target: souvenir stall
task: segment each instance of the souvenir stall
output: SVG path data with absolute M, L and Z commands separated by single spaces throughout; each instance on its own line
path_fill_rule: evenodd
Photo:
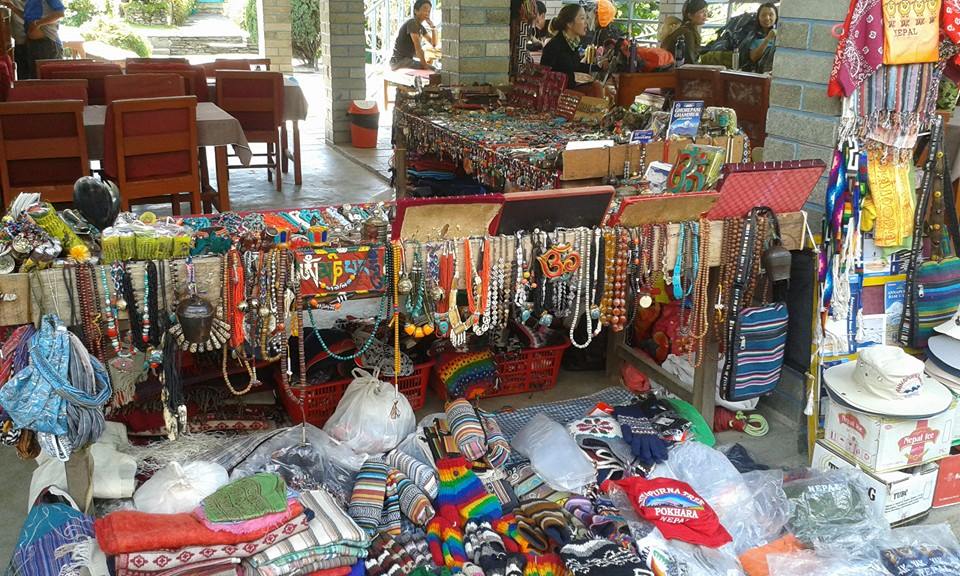
M 820 317 L 816 328 L 818 355 L 807 411 L 814 431 L 810 437 L 813 464 L 819 468 L 860 468 L 878 496 L 876 500 L 890 523 L 907 523 L 923 517 L 932 509 L 960 502 L 955 475 L 957 457 L 951 449 L 960 434 L 956 413 L 959 394 L 957 364 L 960 293 L 957 250 L 960 246 L 951 171 L 954 160 L 946 147 L 944 114 L 936 108 L 944 76 L 957 77 L 957 2 L 853 2 L 841 37 L 830 82 L 830 94 L 843 98 L 843 112 L 826 194 L 824 234 L 819 256 Z
M 394 114 L 395 180 L 398 196 L 445 196 L 521 190 L 538 190 L 603 183 L 615 185 L 624 196 L 640 193 L 651 176 L 661 182 L 677 159 L 692 146 L 707 146 L 715 166 L 711 181 L 698 183 L 698 190 L 716 181 L 721 164 L 749 161 L 751 142 L 738 127 L 736 112 L 730 108 L 699 106 L 695 124 L 685 130 L 676 127 L 680 117 L 669 109 L 666 98 L 654 97 L 648 102 L 610 109 L 606 101 L 565 90 L 566 77 L 536 66 L 527 66 L 503 98 L 491 90 L 477 92 L 471 88 L 426 87 L 417 95 L 399 100 Z M 653 176 L 646 171 L 655 163 Z

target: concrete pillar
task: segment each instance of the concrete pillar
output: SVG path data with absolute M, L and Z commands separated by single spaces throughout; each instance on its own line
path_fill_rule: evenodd
M 263 56 L 271 59 L 271 69 L 283 72 L 292 72 L 292 37 L 290 13 L 290 0 L 263 0 L 257 4 L 261 22 L 258 28 L 259 40 L 258 44 L 260 52 Z
M 442 7 L 443 30 L 442 41 L 442 69 L 445 83 L 460 84 L 485 83 L 499 84 L 508 82 L 510 46 L 510 0 L 444 0 Z
M 660 5 L 660 21 L 663 22 L 667 16 L 675 16 L 678 18 L 682 18 L 682 8 L 685 0 L 661 0 Z
M 324 79 L 324 96 L 321 102 L 325 126 L 325 137 L 328 142 L 339 144 L 350 141 L 350 123 L 346 115 L 351 100 L 366 99 L 364 18 L 364 2 L 355 0 L 321 0 L 321 69 Z
M 840 99 L 827 97 L 826 89 L 833 63 L 837 42 L 831 32 L 833 25 L 844 22 L 848 3 L 835 0 L 783 0 L 780 6 L 780 19 L 778 45 L 775 57 L 767 123 L 767 134 L 763 157 L 765 161 L 821 158 L 829 165 L 832 159 L 836 129 L 841 110 Z M 808 208 L 822 211 L 826 178 L 823 178 L 808 202 Z

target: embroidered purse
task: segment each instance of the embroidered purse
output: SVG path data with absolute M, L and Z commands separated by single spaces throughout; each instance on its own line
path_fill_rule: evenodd
M 754 307 L 743 307 L 743 301 L 753 264 L 757 228 L 760 217 L 770 217 L 774 225 L 775 237 L 779 239 L 779 225 L 773 212 L 764 206 L 752 209 L 744 228 L 734 281 L 728 300 L 728 324 L 725 360 L 721 374 L 720 393 L 723 400 L 738 401 L 750 399 L 770 393 L 779 383 L 783 365 L 788 322 L 788 313 L 786 305 L 780 302 Z
M 957 243 L 960 236 L 949 166 L 942 145 L 942 118 L 936 117 L 931 132 L 929 150 L 920 193 L 917 203 L 914 221 L 914 231 L 926 231 L 929 240 L 930 258 L 923 262 L 923 232 L 915 232 L 907 268 L 907 287 L 904 310 L 900 327 L 900 344 L 916 348 L 924 348 L 929 337 L 933 335 L 934 327 L 951 318 L 960 304 L 960 260 L 957 256 Z M 943 244 L 945 231 L 954 244 L 953 256 L 947 256 Z

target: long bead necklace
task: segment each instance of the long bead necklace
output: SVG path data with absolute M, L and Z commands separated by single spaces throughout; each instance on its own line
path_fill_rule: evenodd
M 592 296 L 589 290 L 590 283 L 591 255 L 591 238 L 587 229 L 580 229 L 577 234 L 577 250 L 582 256 L 581 264 L 575 287 L 575 297 L 573 311 L 573 317 L 569 332 L 569 338 L 572 345 L 577 348 L 582 349 L 587 348 L 593 341 L 593 320 L 590 305 L 592 301 Z M 575 341 L 575 329 L 579 322 L 581 302 L 583 303 L 586 326 L 586 340 L 582 343 Z
M 691 337 L 695 340 L 696 351 L 691 363 L 698 368 L 702 365 L 705 340 L 709 330 L 709 303 L 708 299 L 710 268 L 709 264 L 711 233 L 711 225 L 708 219 L 702 218 L 700 222 L 701 239 L 699 254 L 699 262 L 693 296 L 693 308 L 691 328 Z M 690 353 L 694 354 L 694 346 L 690 347 Z
M 125 357 L 121 344 L 117 322 L 117 312 L 111 297 L 110 289 L 107 278 L 106 270 L 106 266 L 100 266 L 100 273 L 104 290 L 103 295 L 103 317 L 107 327 L 107 336 L 110 341 L 113 350 L 116 356 L 121 357 Z
M 223 346 L 221 353 L 221 369 L 225 385 L 231 394 L 235 396 L 240 396 L 250 391 L 255 384 L 255 376 L 250 370 L 249 365 L 245 361 L 245 356 L 242 351 L 236 348 L 242 348 L 243 334 L 242 321 L 238 327 L 237 322 L 231 321 L 231 330 L 230 346 Z M 234 248 L 227 253 L 226 264 L 223 268 L 223 275 L 224 305 L 230 312 L 231 319 L 236 318 L 237 281 L 236 260 L 240 257 Z M 227 365 L 228 355 L 231 348 L 236 352 L 238 358 L 242 357 L 250 378 L 246 387 L 240 391 L 234 388 L 230 380 Z M 235 346 L 239 338 L 240 346 Z
M 625 234 L 622 229 L 616 228 L 614 235 L 615 248 L 613 288 L 612 309 L 610 322 L 613 330 L 617 332 L 623 330 L 626 325 L 626 319 L 624 306 L 626 305 L 626 262 L 628 255 L 628 247 Z
M 325 352 L 331 357 L 340 361 L 348 361 L 353 360 L 364 355 L 373 344 L 379 327 L 387 316 L 390 303 L 392 296 L 393 282 L 391 274 L 397 272 L 394 260 L 394 251 L 391 245 L 387 244 L 382 247 L 384 257 L 383 276 L 386 280 L 378 309 L 371 332 L 367 339 L 355 352 L 348 355 L 341 355 L 331 351 L 317 328 L 318 324 L 314 316 L 314 308 L 308 308 L 308 315 L 314 335 Z

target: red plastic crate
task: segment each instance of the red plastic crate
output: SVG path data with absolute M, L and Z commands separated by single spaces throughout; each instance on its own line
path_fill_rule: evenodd
M 557 382 L 563 354 L 570 344 L 568 340 L 562 344 L 534 349 L 526 349 L 516 353 L 500 354 L 495 356 L 499 381 L 499 389 L 485 393 L 483 397 L 492 397 L 512 395 L 552 389 Z M 448 400 L 447 392 L 435 373 L 431 380 L 434 391 L 442 400 Z
M 304 414 L 307 422 L 321 428 L 333 414 L 348 386 L 352 381 L 351 377 L 318 384 L 310 385 L 305 388 L 278 383 L 279 396 L 286 411 L 293 423 L 302 423 Z M 415 366 L 412 375 L 400 377 L 398 381 L 399 391 L 406 396 L 415 411 L 424 405 L 427 388 L 434 363 L 432 361 Z M 301 414 L 300 401 L 303 400 L 303 411 Z M 385 381 L 390 382 L 392 378 L 383 377 Z

